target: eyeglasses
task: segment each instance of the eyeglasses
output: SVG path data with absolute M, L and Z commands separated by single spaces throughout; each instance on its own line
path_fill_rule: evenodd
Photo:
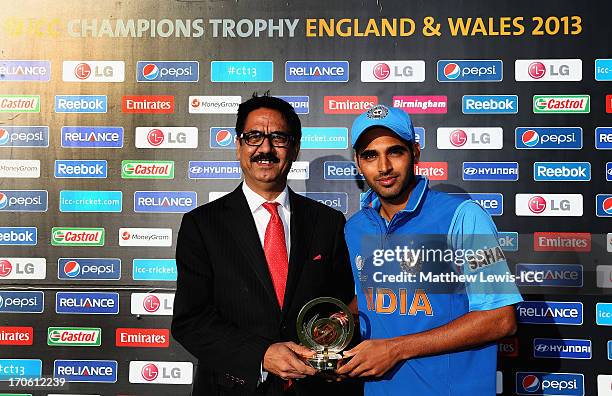
M 243 133 L 240 137 L 247 145 L 252 146 L 260 146 L 266 138 L 269 139 L 270 144 L 275 147 L 280 147 L 284 148 L 289 147 L 290 143 L 294 140 L 294 136 L 288 134 L 283 132 L 273 132 L 266 134 L 260 131 L 251 131 L 249 132 Z

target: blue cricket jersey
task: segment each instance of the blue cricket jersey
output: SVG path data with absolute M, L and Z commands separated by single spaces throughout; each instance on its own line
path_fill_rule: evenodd
M 362 209 L 349 219 L 344 230 L 353 268 L 360 314 L 360 330 L 363 339 L 389 338 L 426 331 L 443 325 L 471 311 L 495 309 L 522 301 L 498 242 L 497 230 L 489 214 L 473 200 L 429 189 L 427 178 L 417 176 L 416 183 L 405 209 L 400 211 L 387 223 L 379 214 L 380 202 L 372 190 L 364 195 Z M 467 350 L 411 359 L 399 363 L 380 379 L 366 382 L 365 396 L 402 395 L 434 396 L 495 395 L 497 345 L 493 343 Z

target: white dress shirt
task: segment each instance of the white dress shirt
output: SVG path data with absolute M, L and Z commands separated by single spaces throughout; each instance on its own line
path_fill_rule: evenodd
M 248 186 L 246 182 L 243 182 L 242 189 L 254 219 L 262 248 L 264 247 L 265 232 L 271 216 L 267 209 L 263 208 L 263 204 L 267 202 L 277 202 L 280 204 L 277 209 L 284 226 L 285 239 L 287 250 L 287 257 L 289 257 L 290 249 L 290 216 L 291 218 L 290 205 L 288 191 L 288 186 L 272 201 L 268 201 L 264 198 L 255 192 Z
M 243 182 L 242 189 L 255 222 L 262 249 L 264 246 L 265 232 L 271 216 L 267 209 L 262 206 L 267 202 L 278 202 L 280 205 L 276 208 L 283 223 L 287 250 L 287 257 L 289 257 L 290 247 L 290 219 L 291 215 L 288 191 L 287 185 L 282 192 L 272 201 L 268 201 L 264 198 L 255 192 L 248 186 L 246 182 Z M 267 379 L 268 373 L 263 367 L 263 361 L 260 366 L 260 377 L 257 385 L 262 383 Z

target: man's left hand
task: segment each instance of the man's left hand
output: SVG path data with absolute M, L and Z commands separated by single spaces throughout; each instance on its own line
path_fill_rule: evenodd
M 352 349 L 344 352 L 343 356 L 348 357 L 352 357 L 345 365 L 336 370 L 337 374 L 344 375 L 351 377 L 381 377 L 398 363 L 400 358 L 398 349 L 391 340 L 383 339 L 377 339 L 375 340 L 367 340 L 362 342 Z

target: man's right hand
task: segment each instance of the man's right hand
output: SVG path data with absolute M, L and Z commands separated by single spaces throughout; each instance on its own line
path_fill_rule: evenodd
M 290 379 L 303 378 L 309 375 L 314 375 L 316 370 L 302 361 L 298 356 L 307 358 L 312 357 L 315 353 L 311 350 L 303 346 L 298 345 L 293 342 L 283 342 L 270 345 L 266 351 L 263 361 L 263 369 L 283 379 Z

